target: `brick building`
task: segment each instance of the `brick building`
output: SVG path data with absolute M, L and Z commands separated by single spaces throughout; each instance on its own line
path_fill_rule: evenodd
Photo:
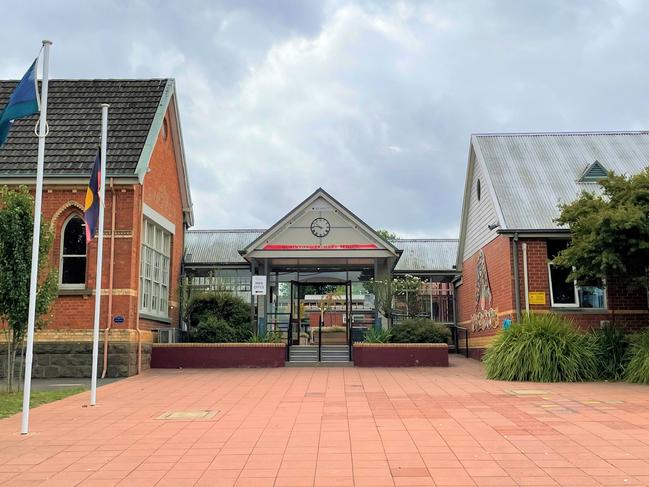
M 109 376 L 131 375 L 148 366 L 150 347 L 156 330 L 176 327 L 178 322 L 177 286 L 181 269 L 185 229 L 191 225 L 193 217 L 174 82 L 170 79 L 146 80 L 51 80 L 49 86 L 48 115 L 49 134 L 46 141 L 43 213 L 55 233 L 51 259 L 59 274 L 59 291 L 46 327 L 35 334 L 34 376 L 89 376 L 95 281 L 97 238 L 86 246 L 82 218 L 86 188 L 100 139 L 101 103 L 109 103 L 108 152 L 107 159 L 103 277 L 102 283 L 100 368 Z M 34 185 L 38 141 L 33 132 L 36 117 L 15 122 L 6 144 L 0 150 L 0 185 Z M 0 80 L 0 106 L 4 106 L 16 82 Z M 104 345 L 108 349 L 107 360 L 103 358 Z
M 526 311 L 543 313 L 550 312 L 561 314 L 581 327 L 598 327 L 609 321 L 630 328 L 646 325 L 649 316 L 646 292 L 628 292 L 622 283 L 611 281 L 582 286 L 566 282 L 567 271 L 550 265 L 550 260 L 569 242 L 570 230 L 558 226 L 554 220 L 559 214 L 558 204 L 572 202 L 582 191 L 600 191 L 596 181 L 606 176 L 607 171 L 628 174 L 638 173 L 649 165 L 649 132 L 617 132 L 613 133 L 562 133 L 473 135 L 471 139 L 463 205 L 457 266 L 462 275 L 456 283 L 459 325 L 468 328 L 471 353 L 478 358 L 506 318 L 513 319 Z

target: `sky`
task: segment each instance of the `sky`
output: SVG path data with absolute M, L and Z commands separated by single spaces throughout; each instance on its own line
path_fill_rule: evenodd
M 59 0 L 52 2 L 21 0 L 2 10 L 5 17 L 0 34 L 0 78 L 19 79 L 39 49 L 41 39 L 52 39 L 51 78 L 175 78 L 197 228 L 267 228 L 320 186 L 371 226 L 390 230 L 402 237 L 454 237 L 458 235 L 470 134 L 488 132 L 640 130 L 649 128 L 649 2 L 642 0 L 515 0 L 383 1 L 357 0 L 117 1 Z

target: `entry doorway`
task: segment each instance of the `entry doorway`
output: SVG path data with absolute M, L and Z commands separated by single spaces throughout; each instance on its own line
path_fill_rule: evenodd
M 351 361 L 352 326 L 352 281 L 313 282 L 307 281 L 291 281 L 289 326 L 287 336 L 287 360 L 297 362 L 334 362 Z

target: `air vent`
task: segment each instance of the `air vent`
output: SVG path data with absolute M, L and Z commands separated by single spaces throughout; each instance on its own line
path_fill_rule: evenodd
M 599 161 L 595 160 L 593 163 L 588 166 L 580 178 L 578 182 L 596 182 L 602 179 L 605 179 L 608 175 L 608 171 Z

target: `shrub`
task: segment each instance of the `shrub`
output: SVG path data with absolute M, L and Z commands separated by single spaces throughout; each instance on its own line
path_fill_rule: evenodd
M 256 334 L 249 338 L 248 342 L 253 343 L 282 343 L 282 336 L 280 331 L 268 331 L 263 334 Z
M 189 321 L 191 326 L 196 326 L 208 316 L 214 316 L 235 326 L 244 324 L 249 325 L 250 319 L 250 304 L 239 297 L 227 292 L 218 291 L 201 293 L 192 298 L 189 308 Z
M 620 380 L 624 375 L 627 359 L 627 352 L 629 343 L 626 336 L 623 331 L 613 325 L 610 324 L 602 328 L 593 331 L 593 336 L 595 341 L 598 377 L 605 380 Z
M 626 381 L 636 383 L 649 384 L 649 329 L 644 331 L 631 337 L 628 353 L 628 364 L 626 368 L 625 377 Z
M 424 318 L 412 318 L 404 321 L 392 327 L 391 332 L 391 341 L 395 343 L 448 343 L 451 336 L 450 331 L 446 325 Z
M 208 328 L 214 328 L 217 321 L 223 321 L 233 330 L 232 339 L 219 341 L 244 342 L 251 338 L 252 332 L 250 325 L 250 305 L 239 297 L 226 292 L 206 292 L 194 296 L 188 306 L 188 311 L 190 327 L 190 339 L 197 341 L 205 341 L 210 342 L 214 340 L 198 340 L 200 336 L 211 337 L 211 332 L 206 331 L 205 326 L 200 334 L 197 329 L 205 324 Z M 218 336 L 228 337 L 228 333 L 224 332 Z
M 195 342 L 206 343 L 225 343 L 242 341 L 238 339 L 239 335 L 238 331 L 227 322 L 223 320 L 220 320 L 213 316 L 210 316 L 206 318 L 194 328 L 190 331 L 190 339 Z
M 553 314 L 529 314 L 519 323 L 499 332 L 487 350 L 483 360 L 489 379 L 517 381 L 552 382 L 594 380 L 597 376 L 596 345 L 592 335 L 579 334 L 565 319 Z
M 392 336 L 391 330 L 383 329 L 377 329 L 372 327 L 365 333 L 364 341 L 368 343 L 389 343 Z

